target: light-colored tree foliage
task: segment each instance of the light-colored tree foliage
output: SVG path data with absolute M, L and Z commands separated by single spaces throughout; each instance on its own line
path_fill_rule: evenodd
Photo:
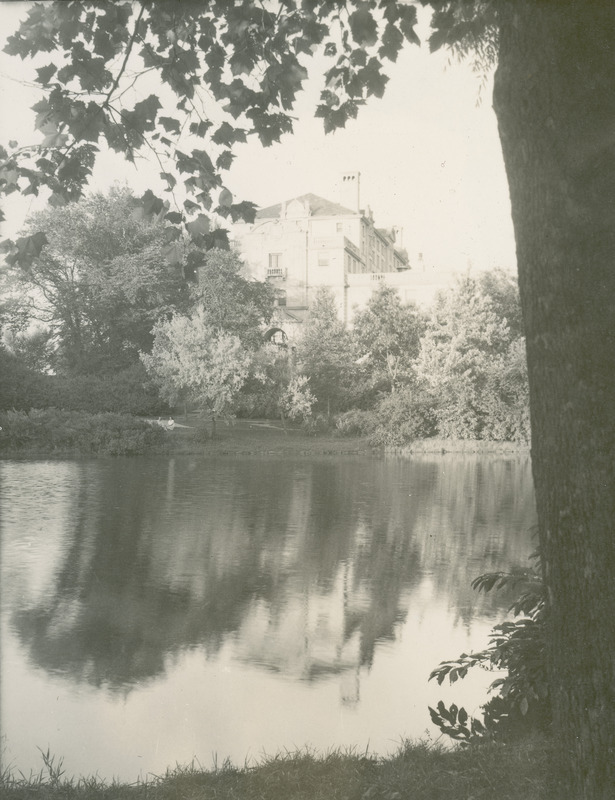
M 250 357 L 238 337 L 212 327 L 202 309 L 196 309 L 191 315 L 176 315 L 168 320 L 160 321 L 154 328 L 154 343 L 150 354 L 142 354 L 141 358 L 148 372 L 158 383 L 162 397 L 172 405 L 183 403 L 194 404 L 212 418 L 215 434 L 215 420 L 232 414 L 233 404 L 249 373 Z
M 287 386 L 280 396 L 279 406 L 283 414 L 293 420 L 300 420 L 307 422 L 311 415 L 316 399 L 310 390 L 309 383 L 309 379 L 303 375 L 297 375 L 292 377 Z
M 527 417 L 527 379 L 523 363 L 519 364 L 519 355 L 523 353 L 523 342 L 513 336 L 506 319 L 496 312 L 492 299 L 481 290 L 481 282 L 469 275 L 458 278 L 455 286 L 441 293 L 434 304 L 416 363 L 417 379 L 426 386 L 433 398 L 438 398 L 435 411 L 439 436 L 457 438 L 488 438 L 505 440 L 516 439 L 527 440 L 529 429 Z

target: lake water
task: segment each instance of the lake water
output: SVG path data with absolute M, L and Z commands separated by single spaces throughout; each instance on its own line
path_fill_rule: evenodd
M 0 708 L 1 766 L 28 774 L 43 767 L 40 749 L 63 759 L 67 775 L 136 780 L 194 760 L 206 768 L 227 758 L 239 766 L 279 752 L 309 746 L 321 751 L 340 746 L 382 755 L 395 751 L 404 737 L 439 737 L 427 710 L 441 698 L 476 711 L 493 676 L 482 671 L 448 688 L 426 680 L 439 662 L 485 646 L 490 627 L 505 616 L 507 598 L 473 593 L 469 582 L 481 572 L 527 566 L 535 515 L 529 458 L 441 455 L 412 458 L 331 457 L 155 458 L 0 462 Z

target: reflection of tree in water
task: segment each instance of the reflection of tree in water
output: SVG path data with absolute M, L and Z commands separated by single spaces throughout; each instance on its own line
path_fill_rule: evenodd
M 204 558 L 202 579 L 207 591 L 195 600 L 190 585 L 163 581 L 156 573 L 156 553 L 151 546 L 162 538 L 180 548 L 186 544 L 180 527 L 169 513 L 168 500 L 156 479 L 149 485 L 140 473 L 126 462 L 101 474 L 101 484 L 97 487 L 101 502 L 94 512 L 83 496 L 91 490 L 85 484 L 75 502 L 73 528 L 65 539 L 71 543 L 63 555 L 52 592 L 36 606 L 18 610 L 13 621 L 36 663 L 53 672 L 69 674 L 72 678 L 115 689 L 137 683 L 163 672 L 168 658 L 185 647 L 202 646 L 212 655 L 219 649 L 227 633 L 236 629 L 245 609 L 263 579 L 253 568 L 257 556 L 247 541 L 243 549 L 241 562 L 232 563 L 220 573 L 209 569 L 208 558 Z
M 468 564 L 478 564 L 476 572 L 524 561 L 528 549 L 526 539 L 510 534 L 510 524 L 530 526 L 533 521 L 532 498 L 520 501 L 519 474 L 508 463 L 460 462 L 425 461 L 285 460 L 203 461 L 188 458 L 171 460 L 125 460 L 100 468 L 92 485 L 92 469 L 74 496 L 73 523 L 51 590 L 43 601 L 16 611 L 13 620 L 35 664 L 95 685 L 119 690 L 163 673 L 169 662 L 187 648 L 198 648 L 213 657 L 232 633 L 239 657 L 309 679 L 371 663 L 377 642 L 393 637 L 426 573 L 462 619 L 470 619 L 477 607 L 498 601 L 472 596 Z

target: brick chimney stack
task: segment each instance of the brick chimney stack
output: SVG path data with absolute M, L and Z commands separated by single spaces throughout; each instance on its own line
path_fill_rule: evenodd
M 342 174 L 340 184 L 340 204 L 345 207 L 355 212 L 360 212 L 360 172 L 346 172 Z

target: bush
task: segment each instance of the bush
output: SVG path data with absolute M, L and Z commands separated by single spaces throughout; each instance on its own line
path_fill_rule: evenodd
M 301 424 L 301 428 L 306 434 L 315 436 L 318 435 L 329 434 L 331 429 L 331 421 L 328 415 L 323 413 L 312 415 L 304 418 Z
M 376 415 L 373 411 L 366 411 L 354 409 L 338 415 L 335 417 L 335 434 L 339 436 L 368 436 L 373 433 L 378 424 L 378 419 Z
M 83 412 L 52 409 L 34 410 L 29 412 L 15 411 L 0 413 L 0 452 L 73 453 L 83 454 L 126 455 L 140 454 L 165 445 L 167 433 L 160 427 L 129 416 L 111 413 L 90 414 Z
M 473 589 L 487 592 L 493 589 L 517 589 L 521 584 L 525 589 L 509 609 L 515 618 L 495 626 L 492 631 L 488 647 L 479 653 L 462 654 L 458 659 L 440 664 L 429 676 L 440 684 L 447 678 L 451 684 L 466 676 L 469 669 L 477 666 L 495 670 L 506 670 L 507 675 L 492 682 L 490 691 L 497 692 L 482 708 L 484 721 L 469 717 L 465 709 L 452 705 L 447 709 L 442 701 L 429 710 L 432 720 L 443 732 L 452 738 L 466 744 L 498 739 L 506 741 L 526 734 L 533 730 L 547 730 L 551 721 L 549 690 L 547 679 L 544 590 L 538 567 L 518 574 L 492 573 L 483 575 L 473 581 Z
M 430 438 L 437 434 L 436 416 L 438 404 L 433 397 L 423 390 L 408 386 L 396 392 L 388 395 L 380 400 L 375 412 L 378 420 L 378 424 L 370 435 L 372 443 L 376 445 L 403 446 L 410 443 L 418 438 Z
M 157 389 L 147 375 L 144 368 L 140 363 L 116 373 L 63 376 L 38 373 L 21 365 L 17 359 L 6 352 L 0 351 L 0 370 L 2 377 L 0 384 L 0 410 L 12 409 L 26 411 L 32 408 L 58 408 L 83 411 L 91 413 L 111 412 L 125 414 L 156 416 L 169 413 L 170 409 L 160 398 Z
M 48 405 L 71 410 L 87 411 L 92 414 L 106 412 L 126 414 L 156 416 L 169 413 L 169 406 L 160 399 L 157 389 L 140 363 L 116 373 L 100 375 L 54 376 Z
M 47 405 L 45 397 L 47 384 L 49 377 L 29 369 L 20 363 L 18 359 L 0 347 L 0 410 L 11 409 L 25 410 L 35 406 L 42 407 Z
M 238 418 L 251 419 L 276 419 L 280 417 L 278 392 L 277 388 L 263 387 L 260 391 L 256 390 L 247 392 L 241 392 L 238 396 L 234 405 L 235 414 Z

